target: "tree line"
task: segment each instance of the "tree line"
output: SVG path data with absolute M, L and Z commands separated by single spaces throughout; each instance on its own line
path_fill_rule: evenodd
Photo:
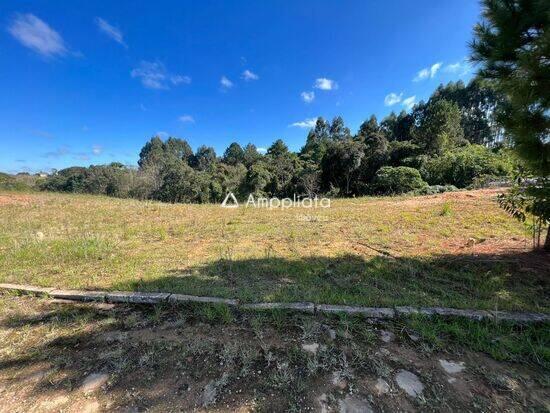
M 66 168 L 48 177 L 40 187 L 45 190 L 88 193 L 172 202 L 220 202 L 229 191 L 244 200 L 248 195 L 271 197 L 314 196 L 323 194 L 331 196 L 357 196 L 369 194 L 432 193 L 475 185 L 485 179 L 491 179 L 510 175 L 515 161 L 508 147 L 506 137 L 495 115 L 504 98 L 488 83 L 475 78 L 466 85 L 461 81 L 439 86 L 427 101 L 416 104 L 411 112 L 391 113 L 379 122 L 374 114 L 363 122 L 356 133 L 352 133 L 339 115 L 331 121 L 320 118 L 309 132 L 305 144 L 299 152 L 292 152 L 282 140 L 277 140 L 262 155 L 251 142 L 243 147 L 235 142 L 230 144 L 220 157 L 212 147 L 202 145 L 194 152 L 186 140 L 171 137 L 164 141 L 155 135 L 141 149 L 137 169 L 118 164 Z

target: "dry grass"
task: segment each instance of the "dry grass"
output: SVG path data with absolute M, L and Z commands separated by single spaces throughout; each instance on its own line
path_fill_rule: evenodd
M 495 191 L 483 190 L 458 192 L 426 197 L 366 198 L 333 200 L 331 209 L 299 209 L 273 210 L 248 208 L 224 209 L 216 205 L 176 205 L 92 196 L 42 193 L 28 194 L 21 203 L 10 193 L 0 194 L 0 199 L 9 200 L 0 204 L 0 281 L 75 288 L 156 290 L 238 297 L 245 300 L 304 300 L 375 305 L 405 304 L 549 311 L 547 257 L 528 252 L 529 242 L 524 227 L 506 215 L 494 201 Z

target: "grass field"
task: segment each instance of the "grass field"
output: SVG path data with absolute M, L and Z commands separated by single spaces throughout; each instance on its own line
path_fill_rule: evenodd
M 340 304 L 446 306 L 462 308 L 550 311 L 548 255 L 529 252 L 530 240 L 524 226 L 506 215 L 495 202 L 496 190 L 479 190 L 420 197 L 334 199 L 330 209 L 224 209 L 217 205 L 176 205 L 92 196 L 43 193 L 30 194 L 0 193 L 0 281 L 72 288 L 177 292 L 238 298 L 248 301 L 309 301 Z

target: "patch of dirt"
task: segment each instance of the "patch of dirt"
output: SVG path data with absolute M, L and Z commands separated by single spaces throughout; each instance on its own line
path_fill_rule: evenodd
M 416 196 L 411 198 L 397 199 L 389 198 L 387 201 L 386 199 L 374 201 L 383 204 L 392 205 L 395 207 L 416 207 L 430 205 L 439 203 L 442 201 L 468 201 L 478 199 L 494 199 L 497 195 L 506 191 L 506 188 L 486 188 L 488 189 L 470 190 L 465 190 L 450 192 L 446 192 L 441 194 Z
M 207 321 L 197 315 L 201 309 L 183 308 L 166 308 L 154 311 L 119 305 L 106 311 L 92 304 L 71 304 L 43 299 L 6 296 L 0 299 L 0 412 L 47 411 L 87 412 L 104 411 L 170 411 L 235 412 L 338 411 L 346 406 L 376 411 L 515 411 L 548 409 L 550 401 L 544 384 L 544 373 L 534 366 L 497 362 L 486 355 L 464 350 L 451 354 L 428 351 L 421 341 L 411 342 L 396 325 L 360 322 L 350 329 L 338 323 L 338 319 L 304 315 L 282 318 L 265 314 L 239 314 L 233 322 Z M 396 376 L 403 371 L 420 382 L 420 395 L 408 395 L 397 385 Z M 464 370 L 449 373 L 441 366 L 440 358 L 465 365 Z M 86 394 L 81 390 L 91 377 L 102 377 L 101 385 L 92 386 Z M 302 344 L 317 343 L 316 353 L 303 351 Z M 392 338 L 386 342 L 379 338 L 381 330 Z M 382 392 L 375 385 L 385 383 Z
M 34 198 L 32 196 L 19 194 L 0 194 L 0 206 L 13 205 L 29 205 L 33 202 Z

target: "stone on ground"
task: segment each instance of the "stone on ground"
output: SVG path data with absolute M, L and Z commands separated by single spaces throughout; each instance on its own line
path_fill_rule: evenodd
M 312 343 L 310 344 L 302 344 L 302 348 L 303 350 L 312 354 L 316 354 L 319 348 L 319 344 L 317 343 Z
M 109 379 L 109 375 L 105 373 L 94 373 L 87 376 L 81 385 L 80 390 L 85 393 L 89 393 L 97 390 L 107 383 L 108 379 Z
M 395 336 L 392 332 L 384 330 L 381 330 L 380 333 L 381 340 L 385 343 L 388 343 L 394 340 Z
M 462 372 L 465 369 L 464 362 L 456 362 L 440 359 L 439 362 L 442 368 L 446 373 L 450 374 L 454 374 Z
M 356 396 L 349 395 L 344 399 L 339 401 L 339 413 L 372 413 L 373 410 L 368 401 L 362 399 Z
M 422 392 L 424 387 L 417 376 L 413 373 L 409 371 L 405 370 L 400 370 L 395 377 L 396 382 L 398 386 L 410 396 L 415 398 L 419 396 Z
M 383 379 L 382 378 L 378 378 L 377 383 L 376 381 L 375 388 L 376 390 L 378 395 L 380 395 L 388 393 L 390 391 L 390 387 L 388 383 Z

